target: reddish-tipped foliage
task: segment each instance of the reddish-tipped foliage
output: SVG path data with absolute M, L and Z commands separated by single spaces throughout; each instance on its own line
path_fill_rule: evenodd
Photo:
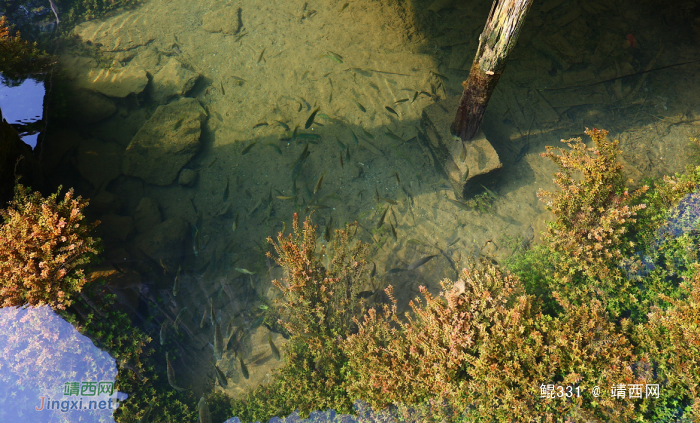
M 0 228 L 0 307 L 29 305 L 34 306 L 47 304 L 58 309 L 63 309 L 71 304 L 71 295 L 80 291 L 86 282 L 84 268 L 97 252 L 97 240 L 88 235 L 97 223 L 85 224 L 82 210 L 89 204 L 80 197 L 73 198 L 73 190 L 69 190 L 61 201 L 57 202 L 58 192 L 45 199 L 38 192 L 30 193 L 28 189 L 18 183 L 14 199 L 5 210 L 0 211 L 4 222 Z
M 683 283 L 681 287 L 682 299 L 675 299 L 665 295 L 660 296 L 671 305 L 665 309 L 653 307 L 647 323 L 637 327 L 637 334 L 641 345 L 647 353 L 650 362 L 654 362 L 658 367 L 659 379 L 667 381 L 661 389 L 670 390 L 676 398 L 687 397 L 693 401 L 691 418 L 700 419 L 700 265 L 696 265 L 696 273 L 694 277 Z
M 627 228 L 634 222 L 638 211 L 645 208 L 644 204 L 633 205 L 634 201 L 649 189 L 646 185 L 630 194 L 625 187 L 622 166 L 617 159 L 619 141 L 607 141 L 607 131 L 594 129 L 586 131 L 595 144 L 595 148 L 587 148 L 580 138 L 565 141 L 571 150 L 558 149 L 558 155 L 550 145 L 542 156 L 551 159 L 559 168 L 554 180 L 559 189 L 555 192 L 540 191 L 538 195 L 555 217 L 545 236 L 545 240 L 553 250 L 561 254 L 556 277 L 562 284 L 555 288 L 571 299 L 584 300 L 594 292 L 601 298 L 601 294 L 608 294 L 627 288 L 620 285 L 622 279 L 617 264 L 634 245 L 625 239 Z M 572 284 L 576 279 L 587 278 L 586 284 Z
M 566 416 L 577 421 L 593 421 L 630 420 L 634 418 L 634 404 L 610 398 L 609 387 L 614 383 L 644 383 L 631 369 L 636 360 L 629 342 L 608 319 L 600 301 L 575 307 L 563 299 L 558 300 L 565 312 L 559 319 L 546 316 L 539 311 L 535 298 L 524 293 L 519 280 L 487 263 L 464 270 L 461 279 L 453 284 L 445 280 L 439 297 L 434 297 L 421 287 L 425 305 L 421 301 L 410 302 L 413 312 L 400 321 L 395 306 L 385 306 L 381 317 L 372 308 L 359 325 L 359 332 L 349 337 L 345 345 L 352 371 L 347 390 L 352 396 L 363 399 L 376 408 L 395 403 L 413 404 L 430 403 L 430 413 L 443 413 L 431 419 L 452 421 L 466 411 L 468 420 L 503 421 L 545 421 Z M 541 384 L 581 387 L 581 397 L 569 399 L 539 397 Z M 596 385 L 603 387 L 604 398 L 593 398 L 589 391 Z

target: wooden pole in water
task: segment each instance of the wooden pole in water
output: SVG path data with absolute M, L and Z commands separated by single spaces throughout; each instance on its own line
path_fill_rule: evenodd
M 484 29 L 479 39 L 479 46 L 467 80 L 462 83 L 464 89 L 454 122 L 451 127 L 453 135 L 460 137 L 463 142 L 471 140 L 478 131 L 489 100 L 505 67 L 508 55 L 515 45 L 521 28 L 533 0 L 494 0 L 491 10 Z

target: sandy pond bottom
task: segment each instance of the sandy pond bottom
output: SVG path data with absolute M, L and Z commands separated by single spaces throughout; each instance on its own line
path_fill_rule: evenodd
M 459 95 L 490 5 L 488 1 L 454 4 L 448 1 L 417 4 L 364 0 L 349 2 L 152 0 L 133 10 L 76 27 L 77 42 L 62 51 L 61 87 L 74 107 L 70 125 L 54 129 L 48 136 L 41 158 L 54 177 L 92 199 L 92 214 L 102 221 L 108 261 L 104 269 L 125 307 L 144 313 L 143 299 L 162 299 L 147 309 L 158 324 L 181 313 L 186 342 L 173 342 L 180 358 L 174 362 L 180 383 L 201 390 L 214 383 L 212 325 L 199 326 L 212 298 L 221 329 L 252 326 L 264 305 L 277 295 L 270 280 L 282 276 L 279 267 L 268 268 L 264 254 L 270 248 L 264 239 L 291 225 L 292 213 L 312 214 L 320 232 L 358 220 L 361 240 L 372 243 L 378 279 L 367 290 L 393 284 L 402 311 L 423 285 L 436 292 L 441 279 L 452 278 L 468 259 L 485 255 L 501 261 L 531 233 L 537 242 L 549 216 L 535 194 L 539 188 L 552 190 L 553 165 L 539 156 L 545 145 L 558 145 L 560 139 L 581 136 L 586 126 L 611 129 L 611 135 L 620 138 L 628 173 L 634 180 L 682 170 L 689 155 L 688 138 L 700 132 L 695 124 L 700 111 L 688 90 L 678 89 L 679 81 L 699 87 L 691 70 L 671 79 L 662 74 L 589 88 L 552 93 L 546 89 L 615 77 L 648 66 L 663 40 L 640 53 L 624 46 L 624 34 L 596 29 L 621 24 L 613 12 L 598 16 L 597 2 L 575 8 L 582 19 L 565 22 L 574 2 L 545 2 L 551 10 L 533 9 L 518 46 L 492 100 L 483 127 L 505 165 L 494 190 L 498 196 L 486 210 L 465 211 L 451 203 L 454 195 L 417 138 L 423 108 L 450 95 Z M 231 350 L 218 363 L 229 379 L 227 393 L 236 396 L 266 380 L 281 363 L 271 357 L 267 327 L 256 325 L 242 338 L 240 350 L 251 376 L 245 380 Z M 173 107 L 184 97 L 195 98 L 205 112 L 200 116 Z M 389 273 L 433 253 L 439 255 L 414 271 Z M 667 46 L 657 63 L 684 58 L 682 48 Z M 181 291 L 173 297 L 172 285 L 181 268 Z M 275 332 L 271 337 L 279 348 L 285 340 Z M 306 129 L 309 116 L 318 109 L 314 122 Z M 384 226 L 376 225 L 388 207 Z M 156 326 L 148 328 L 158 339 Z

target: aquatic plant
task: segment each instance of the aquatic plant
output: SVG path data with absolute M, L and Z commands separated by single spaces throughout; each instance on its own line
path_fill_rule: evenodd
M 358 294 L 366 274 L 366 258 L 369 253 L 369 245 L 354 241 L 357 224 L 349 224 L 342 230 L 336 230 L 333 239 L 327 246 L 319 248 L 316 242 L 316 229 L 309 216 L 300 226 L 298 214 L 294 214 L 291 234 L 280 233 L 276 240 L 268 239 L 275 249 L 277 262 L 284 270 L 284 277 L 272 283 L 283 292 L 283 300 L 276 300 L 276 307 L 280 316 L 278 324 L 291 336 L 282 353 L 285 363 L 272 382 L 258 387 L 243 399 L 232 401 L 232 413 L 245 421 L 266 420 L 274 416 L 288 415 L 297 409 L 302 417 L 308 416 L 311 411 L 331 408 L 344 413 L 352 412 L 352 403 L 344 387 L 348 359 L 342 347 L 342 341 L 356 329 L 352 319 L 363 310 Z M 269 252 L 267 257 L 274 258 Z
M 563 386 L 609 386 L 616 381 L 639 380 L 630 369 L 635 360 L 629 340 L 608 321 L 600 302 L 596 301 L 576 307 L 563 299 L 557 298 L 565 313 L 561 318 L 552 318 L 541 313 L 535 297 L 525 294 L 520 281 L 511 274 L 504 274 L 491 264 L 485 261 L 464 269 L 458 282 L 443 281 L 440 296 L 434 297 L 422 286 L 421 291 L 425 304 L 417 300 L 410 302 L 413 313 L 399 319 L 390 288 L 387 292 L 394 304 L 385 306 L 381 317 L 371 308 L 360 324 L 359 332 L 349 337 L 345 345 L 350 357 L 348 391 L 376 408 L 399 404 L 421 405 L 424 421 L 471 419 L 532 421 L 545 417 L 580 415 L 589 418 L 633 417 L 634 407 L 599 398 L 597 406 L 590 406 L 591 396 L 583 394 L 575 401 L 548 401 L 539 397 L 541 384 L 555 384 Z
M 6 78 L 13 79 L 23 79 L 30 75 L 43 73 L 47 71 L 54 62 L 51 56 L 39 49 L 36 43 L 32 43 L 21 38 L 21 34 L 18 32 L 11 36 L 11 29 L 5 16 L 0 16 L 0 71 Z
M 116 296 L 110 293 L 104 280 L 87 285 L 83 296 L 77 298 L 71 307 L 61 311 L 62 316 L 97 345 L 108 352 L 117 362 L 118 372 L 115 382 L 115 390 L 126 393 L 130 396 L 120 403 L 114 414 L 115 422 L 138 422 L 151 408 L 149 422 L 156 423 L 193 421 L 197 414 L 197 398 L 190 392 L 180 393 L 169 387 L 164 370 L 159 372 L 156 366 L 158 356 L 162 364 L 162 351 L 155 352 L 159 346 L 140 328 L 132 324 L 130 317 L 116 307 Z M 228 413 L 230 398 L 219 396 L 206 400 L 215 405 L 217 416 L 222 414 L 222 407 Z
M 98 253 L 98 239 L 89 235 L 99 222 L 85 223 L 83 212 L 88 203 L 79 196 L 75 199 L 73 189 L 65 193 L 62 200 L 57 201 L 61 188 L 46 199 L 38 192 L 31 193 L 29 189 L 18 183 L 15 187 L 15 196 L 6 209 L 0 212 L 4 222 L 0 228 L 0 306 L 30 306 L 47 304 L 59 310 L 71 305 L 73 295 L 78 294 L 87 282 L 84 271 Z
M 634 203 L 649 189 L 646 185 L 631 193 L 624 187 L 625 181 L 621 164 L 617 159 L 619 142 L 607 140 L 607 131 L 594 129 L 585 131 L 594 141 L 594 148 L 587 148 L 580 138 L 563 141 L 570 147 L 569 151 L 560 148 L 557 155 L 553 147 L 547 146 L 547 151 L 541 155 L 552 160 L 559 168 L 554 180 L 559 189 L 555 192 L 538 191 L 538 196 L 544 201 L 546 208 L 554 214 L 555 220 L 550 223 L 544 239 L 551 249 L 561 254 L 554 275 L 559 282 L 554 288 L 570 299 L 577 301 L 587 301 L 592 294 L 602 298 L 617 291 L 629 292 L 629 284 L 622 275 L 616 264 L 636 246 L 628 237 L 628 227 L 635 222 L 635 215 L 647 205 Z M 607 305 L 609 310 L 617 314 L 629 306 L 629 300 L 624 300 L 620 305 L 617 300 Z
M 700 264 L 696 263 L 695 275 L 684 282 L 679 289 L 682 297 L 674 298 L 661 294 L 662 298 L 671 305 L 664 309 L 654 306 L 647 322 L 637 326 L 635 334 L 649 361 L 656 364 L 655 369 L 659 374 L 658 379 L 664 381 L 662 398 L 676 406 L 685 398 L 691 400 L 685 415 L 695 422 L 700 416 L 700 374 L 697 370 L 700 366 Z
M 316 409 L 332 408 L 339 412 L 350 412 L 352 404 L 344 387 L 347 358 L 342 348 L 342 342 L 354 329 L 353 317 L 361 310 L 361 302 L 357 295 L 366 272 L 366 258 L 369 252 L 369 245 L 352 241 L 358 224 L 348 224 L 344 230 L 337 230 L 330 244 L 317 255 L 316 232 L 309 216 L 300 227 L 298 215 L 294 214 L 292 232 L 286 236 L 280 232 L 276 241 L 268 239 L 273 245 L 277 254 L 276 262 L 284 269 L 284 279 L 273 281 L 274 285 L 282 291 L 284 300 L 280 304 L 281 325 L 292 335 L 284 351 L 286 363 L 280 373 L 283 383 L 281 390 L 290 402 L 303 416 Z M 324 256 L 327 260 L 325 265 L 321 262 Z

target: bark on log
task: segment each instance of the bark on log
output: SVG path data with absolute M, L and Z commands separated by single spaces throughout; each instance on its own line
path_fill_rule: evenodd
M 533 0 L 494 0 L 491 10 L 484 29 L 481 35 L 478 49 L 467 80 L 462 83 L 464 89 L 455 119 L 451 126 L 452 134 L 459 137 L 464 142 L 471 140 L 478 131 L 489 100 L 505 67 L 508 55 L 515 46 L 521 28 Z

